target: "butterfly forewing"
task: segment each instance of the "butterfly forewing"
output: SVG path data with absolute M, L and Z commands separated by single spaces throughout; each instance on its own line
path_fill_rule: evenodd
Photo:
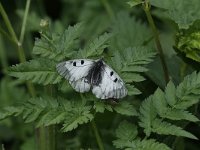
M 87 92 L 90 90 L 91 86 L 88 82 L 86 78 L 86 77 L 88 74 L 89 70 L 94 63 L 94 61 L 93 60 L 85 59 L 77 59 L 73 60 L 62 62 L 57 65 L 57 70 L 59 74 L 67 79 L 71 85 L 77 92 L 82 92 L 80 93 Z
M 119 99 L 125 97 L 127 94 L 127 90 L 124 83 L 117 73 L 111 68 L 107 65 L 104 62 L 104 65 L 102 81 L 98 86 L 93 86 L 92 92 L 95 94 L 97 98 L 106 99 L 110 98 Z

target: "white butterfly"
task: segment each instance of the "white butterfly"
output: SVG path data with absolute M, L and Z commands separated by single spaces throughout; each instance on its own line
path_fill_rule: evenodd
M 111 68 L 101 59 L 96 60 L 84 59 L 74 59 L 76 60 L 71 60 L 59 63 L 57 66 L 57 70 L 61 76 L 65 77 L 76 91 L 81 93 L 88 92 L 91 88 L 93 93 L 98 98 L 103 99 L 107 99 L 111 98 L 118 99 L 125 97 L 127 94 L 127 90 L 124 83 L 117 73 Z

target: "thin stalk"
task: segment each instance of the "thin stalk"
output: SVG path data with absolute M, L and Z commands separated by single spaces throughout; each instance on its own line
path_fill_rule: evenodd
M 160 41 L 159 35 L 156 27 L 154 21 L 150 12 L 150 3 L 146 0 L 143 4 L 143 8 L 147 17 L 147 19 L 150 25 L 153 32 L 154 37 L 156 45 L 158 51 L 162 66 L 163 70 L 166 83 L 170 82 L 169 81 L 169 75 L 167 65 L 165 60 L 163 51 Z
M 38 149 L 41 150 L 54 150 L 56 149 L 55 140 L 55 125 L 50 125 L 52 126 L 41 127 L 42 129 L 41 131 L 42 135 L 37 137 L 38 148 L 44 148 L 42 149 Z M 44 88 L 44 92 L 48 95 L 53 96 L 53 88 L 50 84 L 50 86 L 48 86 Z M 42 134 L 45 133 L 44 135 Z
M 2 146 L 1 144 L 2 150 L 5 150 L 3 143 Z
M 0 52 L 0 57 L 2 68 L 3 68 L 6 73 L 7 71 L 8 64 L 7 57 L 5 51 L 4 45 L 2 41 L 3 40 L 0 40 L 0 45 L 1 45 Z M 1 36 L 0 34 L 0 39 L 1 39 Z
M 20 62 L 25 62 L 26 58 L 25 60 L 25 55 L 23 50 L 21 46 L 21 43 L 19 43 L 18 39 L 11 24 L 9 19 L 0 1 L 0 14 L 1 14 L 7 28 L 11 36 L 11 37 L 15 43 L 18 47 L 17 50 L 18 50 L 18 54 Z
M 4 35 L 8 40 L 15 44 L 15 43 L 8 33 L 4 31 L 2 27 L 0 25 L 0 34 Z
M 95 135 L 99 149 L 100 150 L 104 150 L 104 148 L 102 140 L 99 134 L 98 129 L 97 130 L 96 124 L 94 120 L 92 120 L 91 123 L 91 125 Z
M 107 12 L 110 18 L 113 19 L 114 18 L 114 14 L 112 9 L 109 4 L 107 0 L 101 0 L 101 1 Z
M 25 14 L 24 14 L 22 26 L 19 40 L 19 43 L 23 43 L 25 32 L 26 25 L 27 21 L 27 18 L 30 6 L 31 0 L 27 0 L 25 10 Z
M 52 126 L 48 126 L 47 129 L 48 134 L 47 136 L 47 140 L 48 144 L 47 142 L 48 148 L 48 150 L 55 150 L 56 149 L 55 142 L 55 125 L 50 125 Z
M 0 14 L 1 14 L 4 21 L 6 25 L 6 27 L 7 27 L 10 34 L 13 39 L 17 45 L 18 41 L 18 40 L 13 28 L 10 22 L 10 20 L 9 20 L 7 15 L 0 1 Z
M 183 80 L 185 76 L 185 74 L 187 67 L 187 65 L 184 61 L 181 65 L 180 70 L 180 76 L 181 80 Z
M 46 143 L 47 145 L 46 140 L 46 131 L 44 126 L 39 127 L 41 128 L 36 129 L 37 137 L 37 142 L 40 143 L 42 143 L 37 145 L 38 146 L 38 150 L 48 150 L 46 146 L 47 146 Z
M 20 43 L 13 28 L 7 15 L 0 1 L 0 14 L 1 14 L 5 24 L 8 30 L 11 37 L 11 38 L 17 46 L 17 48 L 19 60 L 21 63 L 26 61 L 26 57 L 24 51 L 22 47 L 22 43 Z M 25 30 L 27 18 L 28 12 L 30 5 L 30 0 L 27 0 L 25 14 L 23 19 L 22 30 L 20 36 L 22 42 L 23 42 Z M 33 84 L 29 83 L 31 82 L 26 82 L 26 85 L 31 96 L 34 97 L 36 96 L 35 88 L 34 88 Z M 42 140 L 46 140 L 42 137 L 44 137 L 45 131 L 44 132 L 43 128 L 39 128 L 36 133 L 38 134 L 35 134 L 40 136 Z M 41 146 L 41 150 L 43 150 L 43 146 Z M 39 141 L 42 142 L 44 141 Z
M 22 47 L 22 43 L 19 43 L 19 42 L 13 28 L 7 15 L 0 1 L 0 14 L 1 14 L 7 28 L 11 37 L 17 46 L 18 56 L 19 56 L 19 60 L 21 63 L 26 61 L 26 59 L 24 51 Z M 28 82 L 26 84 L 30 94 L 34 97 L 36 94 L 35 95 L 35 90 L 32 84 Z M 25 19 L 22 20 L 25 20 L 24 22 L 26 22 L 27 18 L 26 21 Z M 29 5 L 31 4 L 27 2 Z M 25 27 L 21 27 L 24 28 L 25 31 Z M 25 11 L 25 12 L 29 13 L 26 11 Z M 27 6 L 26 8 L 28 8 Z M 23 24 L 25 25 L 27 24 Z

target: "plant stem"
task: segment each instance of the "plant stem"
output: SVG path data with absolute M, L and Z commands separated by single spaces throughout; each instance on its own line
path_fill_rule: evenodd
M 18 40 L 16 35 L 11 24 L 5 11 L 0 1 L 0 12 L 7 27 L 10 34 L 15 42 L 16 43 L 18 43 Z
M 101 0 L 101 1 L 107 12 L 110 18 L 113 19 L 114 18 L 114 14 L 112 9 L 109 4 L 107 0 Z
M 55 150 L 56 149 L 55 142 L 55 125 L 50 125 L 52 126 L 48 126 L 47 129 L 48 133 L 47 137 L 48 141 L 47 139 L 48 150 Z
M 39 149 L 40 150 L 46 149 L 44 150 L 54 150 L 56 149 L 55 140 L 55 125 L 50 125 L 52 126 L 40 127 L 42 128 L 41 133 L 42 135 L 37 137 L 39 140 L 37 141 L 38 145 L 38 148 L 43 148 L 43 149 Z M 48 95 L 53 96 L 53 88 L 50 84 L 48 87 L 47 85 L 44 89 L 44 92 Z M 43 134 L 44 132 L 45 134 L 44 136 Z
M 28 13 L 29 11 L 31 0 L 27 0 L 25 10 L 25 14 L 24 14 L 22 26 L 19 40 L 19 43 L 23 43 L 25 32 L 26 25 Z
M 7 57 L 5 52 L 5 48 L 3 43 L 1 39 L 2 36 L 0 34 L 0 46 L 1 44 L 0 53 L 0 61 L 1 59 L 2 68 L 3 68 L 6 73 L 7 71 L 8 64 Z
M 91 123 L 91 125 L 95 135 L 99 149 L 100 150 L 104 150 L 104 148 L 102 140 L 99 134 L 98 129 L 97 130 L 96 124 L 94 120 L 92 120 Z
M 154 37 L 156 45 L 158 51 L 162 66 L 164 73 L 166 84 L 169 82 L 169 75 L 167 65 L 165 60 L 163 51 L 160 41 L 158 32 L 156 27 L 154 21 L 150 12 L 150 3 L 146 0 L 143 4 L 143 8 L 147 17 L 147 19 L 150 25 L 153 32 Z
M 26 57 L 24 51 L 22 47 L 22 44 L 24 37 L 25 30 L 26 24 L 28 13 L 28 12 L 30 5 L 30 0 L 27 0 L 26 4 L 26 8 L 24 17 L 23 19 L 22 30 L 20 35 L 21 43 L 19 41 L 15 33 L 13 28 L 7 15 L 0 1 L 0 14 L 1 14 L 5 24 L 8 30 L 12 40 L 17 45 L 18 57 L 19 55 L 19 60 L 21 63 L 26 61 Z M 31 96 L 34 97 L 36 96 L 35 88 L 34 88 L 33 84 L 29 83 L 31 82 L 26 82 L 26 85 Z M 35 134 L 41 136 L 41 139 L 44 140 L 44 137 L 43 139 L 45 132 L 46 131 L 42 128 L 40 128 L 36 131 L 38 131 L 38 134 Z M 43 147 L 41 147 L 41 150 L 43 150 Z M 42 141 L 38 140 L 41 142 L 44 142 Z
M 8 40 L 15 44 L 15 43 L 8 33 L 4 31 L 2 27 L 0 25 L 0 33 L 5 36 Z
M 38 150 L 47 150 L 46 145 L 47 147 L 46 143 L 47 145 L 46 140 L 46 131 L 44 126 L 39 127 L 41 128 L 36 129 L 36 134 L 37 132 L 36 136 L 37 134 L 36 140 L 37 138 L 37 143 L 41 143 L 37 145 Z

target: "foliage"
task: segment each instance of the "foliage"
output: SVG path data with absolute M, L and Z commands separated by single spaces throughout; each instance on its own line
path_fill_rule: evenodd
M 0 49 L 1 76 L 0 87 L 0 145 L 6 149 L 47 149 L 51 150 L 60 149 L 122 149 L 151 150 L 190 149 L 199 149 L 199 143 L 194 142 L 199 139 L 198 123 L 199 119 L 200 82 L 199 63 L 199 0 L 186 1 L 182 0 L 161 1 L 157 0 L 130 0 L 126 2 L 119 0 L 112 2 L 105 0 L 90 0 L 84 1 L 62 0 L 53 4 L 40 1 L 22 3 L 16 0 L 15 7 L 11 10 L 6 7 L 13 2 L 0 2 Z M 125 98 L 118 100 L 99 100 L 90 92 L 81 94 L 74 91 L 66 80 L 57 73 L 56 66 L 61 61 L 81 58 L 97 59 L 101 58 L 118 73 L 125 83 L 128 93 Z M 161 57 L 167 64 L 170 81 L 164 80 Z M 144 15 L 153 18 L 152 22 L 148 22 Z M 176 72 L 176 77 L 172 75 L 171 70 Z M 155 77 L 160 77 L 161 81 L 156 81 Z M 174 49 L 181 57 L 177 57 Z M 144 12 L 146 6 L 149 10 Z M 185 61 L 186 57 L 191 63 Z M 48 9 L 52 5 L 54 9 Z M 55 16 L 51 16 L 52 11 Z
M 199 53 L 200 47 L 199 42 L 200 34 L 199 21 L 197 22 L 195 22 L 192 26 L 185 30 L 179 30 L 179 31 L 176 35 L 176 41 L 175 46 L 177 53 L 184 53 L 186 57 L 187 57 L 198 62 L 200 62 L 200 58 Z
M 42 84 L 44 85 L 51 84 L 55 84 L 60 82 L 61 80 L 61 78 L 56 71 L 55 67 L 56 63 L 54 61 L 46 59 L 35 59 L 28 62 L 23 63 L 13 66 L 9 69 L 9 75 L 12 76 L 19 78 L 21 80 L 30 80 L 34 83 Z
M 130 149 L 143 150 L 148 150 L 146 149 L 153 150 L 159 150 L 161 149 L 166 150 L 170 150 L 170 149 L 167 145 L 157 142 L 153 139 L 148 140 L 144 139 L 142 140 L 138 138 L 137 137 L 138 133 L 137 126 L 126 121 L 125 121 L 121 123 L 120 124 L 116 131 L 116 135 L 118 139 L 114 141 L 113 142 L 116 148 Z

